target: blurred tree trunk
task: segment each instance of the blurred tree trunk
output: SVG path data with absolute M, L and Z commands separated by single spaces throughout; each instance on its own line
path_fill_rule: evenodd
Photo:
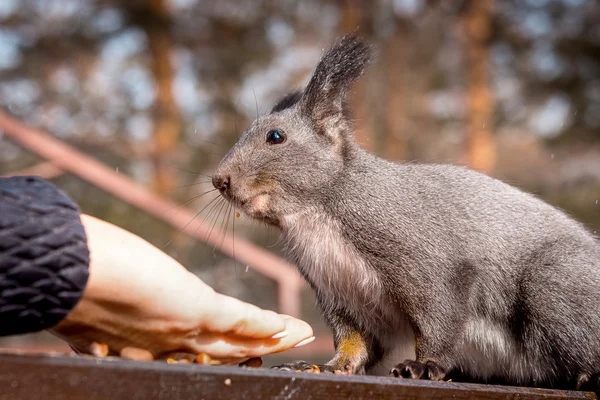
M 384 63 L 386 71 L 384 90 L 387 92 L 385 105 L 386 128 L 382 152 L 386 159 L 397 161 L 405 160 L 407 155 L 406 146 L 406 105 L 405 101 L 407 88 L 406 89 L 405 75 L 408 57 L 408 34 L 402 21 L 397 21 L 398 32 L 396 32 L 386 40 L 384 50 L 384 55 L 380 61 Z
M 469 0 L 463 18 L 465 37 L 468 97 L 468 136 L 467 155 L 469 167 L 488 174 L 493 171 L 496 161 L 496 146 L 492 131 L 494 108 L 494 100 L 489 84 L 489 60 L 488 41 L 491 34 L 491 17 L 493 0 Z
M 377 58 L 367 71 L 366 76 L 358 81 L 351 96 L 356 126 L 356 140 L 366 150 L 393 160 L 400 160 L 404 158 L 405 154 L 403 134 L 404 130 L 404 74 L 407 57 L 406 51 L 407 45 L 402 22 L 397 20 L 397 27 L 402 31 L 383 37 L 373 33 L 374 14 L 381 5 L 377 3 L 364 0 L 348 0 L 340 3 L 342 16 L 339 28 L 341 34 L 346 34 L 359 29 L 359 34 L 364 36 L 375 45 Z
M 139 15 L 138 22 L 147 35 L 151 58 L 151 66 L 157 89 L 157 94 L 154 111 L 154 130 L 153 134 L 154 146 L 152 161 L 154 168 L 154 190 L 160 194 L 167 194 L 172 190 L 175 184 L 176 176 L 175 171 L 168 164 L 169 158 L 175 149 L 178 142 L 182 127 L 181 117 L 173 95 L 173 84 L 174 72 L 170 57 L 173 44 L 170 29 L 171 24 L 170 17 L 164 0 L 146 0 L 144 12 Z
M 366 150 L 371 152 L 375 150 L 375 134 L 372 122 L 372 109 L 370 105 L 371 96 L 370 83 L 367 79 L 360 79 L 355 85 L 353 91 L 350 96 L 353 110 L 353 118 L 355 123 L 356 135 L 356 140 L 359 145 Z M 358 34 L 364 35 L 367 34 L 370 17 L 370 11 L 373 6 L 371 2 L 364 0 L 347 0 L 338 2 L 342 13 L 338 29 L 341 36 L 359 29 Z

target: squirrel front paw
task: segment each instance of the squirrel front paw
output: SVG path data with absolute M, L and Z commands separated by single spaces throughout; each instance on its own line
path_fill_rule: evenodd
M 317 364 L 312 364 L 305 361 L 295 361 L 293 362 L 287 363 L 280 365 L 271 367 L 271 369 L 279 370 L 284 371 L 288 371 L 322 373 L 337 373 L 333 366 Z
M 404 362 L 397 365 L 390 371 L 390 375 L 397 377 L 412 379 L 425 379 L 435 381 L 439 381 L 444 379 L 447 373 L 446 369 L 442 367 L 438 364 L 432 361 L 428 361 L 424 363 L 411 360 L 405 360 Z

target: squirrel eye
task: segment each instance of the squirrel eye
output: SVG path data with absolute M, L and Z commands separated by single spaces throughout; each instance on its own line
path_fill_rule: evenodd
M 284 132 L 278 129 L 273 129 L 268 132 L 266 136 L 266 141 L 267 143 L 272 145 L 276 144 L 280 144 L 284 142 L 286 138 Z

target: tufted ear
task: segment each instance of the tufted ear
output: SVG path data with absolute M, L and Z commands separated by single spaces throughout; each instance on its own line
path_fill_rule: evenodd
M 272 108 L 271 113 L 278 112 L 291 107 L 297 103 L 301 99 L 302 95 L 302 91 L 292 91 L 280 99 Z
M 369 45 L 353 34 L 344 37 L 325 52 L 318 64 L 300 100 L 301 109 L 302 113 L 308 116 L 319 126 L 324 126 L 328 118 L 338 118 L 344 115 L 344 103 L 348 92 L 354 83 L 363 73 L 371 61 L 373 53 Z

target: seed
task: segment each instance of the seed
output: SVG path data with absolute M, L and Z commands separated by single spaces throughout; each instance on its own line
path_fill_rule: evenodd
M 174 358 L 167 358 L 166 362 L 170 364 L 189 364 L 192 362 L 191 360 L 186 358 L 182 358 L 178 360 Z
M 225 378 L 224 384 L 229 387 L 229 385 L 230 387 L 232 383 L 231 379 L 227 378 L 226 380 Z
M 342 375 L 343 374 L 341 370 L 334 370 L 334 374 L 338 375 Z
M 198 364 L 209 365 L 211 362 L 212 361 L 210 357 L 205 353 L 201 353 L 195 358 L 194 362 Z
M 154 359 L 152 353 L 144 349 L 137 348 L 133 347 L 124 347 L 120 352 L 120 357 L 123 358 L 136 361 L 151 361 Z
M 109 350 L 108 345 L 95 342 L 94 342 L 90 345 L 89 350 L 92 355 L 96 357 L 106 357 L 108 354 Z
M 305 372 L 317 374 L 321 373 L 320 369 L 317 365 L 313 364 L 309 369 L 305 370 Z
M 235 216 L 237 217 L 235 218 L 240 218 L 240 212 L 236 211 Z

